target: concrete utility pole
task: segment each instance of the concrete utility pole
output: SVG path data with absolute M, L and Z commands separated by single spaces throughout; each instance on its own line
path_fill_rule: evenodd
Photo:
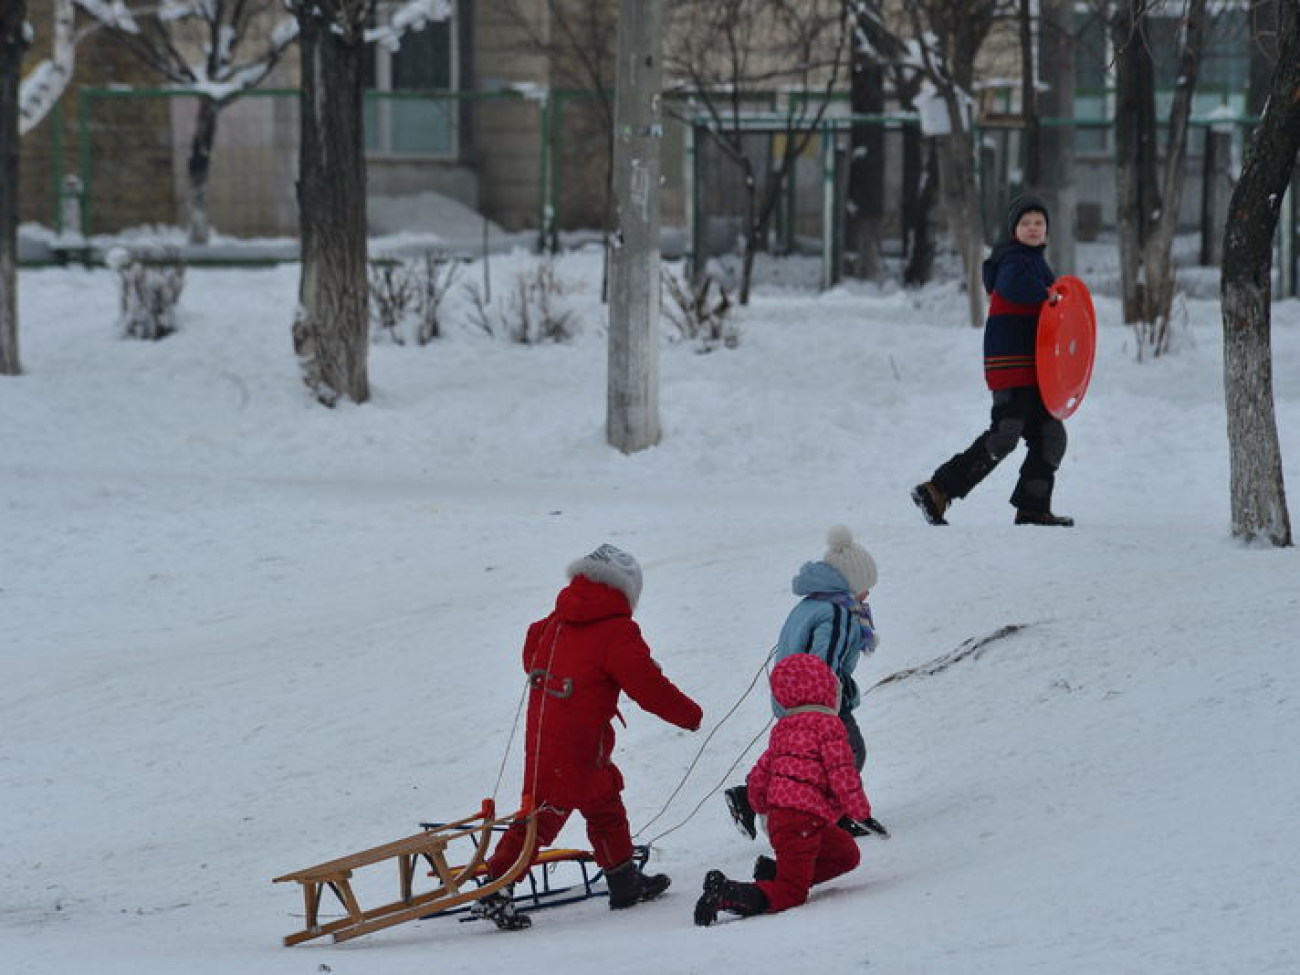
M 620 0 L 618 31 L 613 158 L 616 223 L 610 265 L 610 318 L 607 389 L 607 442 L 626 454 L 655 445 L 661 437 L 658 403 L 658 326 L 660 306 L 659 193 L 660 176 L 662 0 Z

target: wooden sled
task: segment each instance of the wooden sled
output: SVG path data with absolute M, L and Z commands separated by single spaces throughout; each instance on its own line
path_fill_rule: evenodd
M 458 821 L 429 827 L 417 834 L 387 844 L 274 878 L 274 882 L 298 882 L 302 887 L 305 906 L 304 928 L 283 938 L 286 947 L 330 934 L 336 943 L 408 921 L 429 917 L 475 900 L 511 884 L 529 868 L 535 854 L 537 821 L 531 802 L 526 798 L 520 811 L 498 820 L 492 800 L 485 799 L 478 814 Z M 355 870 L 395 859 L 399 885 L 399 899 L 383 906 L 362 909 L 350 883 Z M 528 825 L 523 847 L 515 862 L 503 875 L 484 881 L 484 864 L 493 830 L 523 818 Z M 348 916 L 322 924 L 318 917 L 324 889 L 330 888 L 346 911 Z M 420 860 L 426 861 L 438 885 L 435 889 L 419 893 L 414 892 L 415 873 Z M 448 846 L 459 840 L 470 840 L 474 849 L 462 866 L 449 866 Z

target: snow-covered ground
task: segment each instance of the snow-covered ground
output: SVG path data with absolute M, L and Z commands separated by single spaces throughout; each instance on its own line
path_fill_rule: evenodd
M 329 411 L 313 404 L 300 383 L 289 340 L 298 268 L 189 271 L 178 334 L 152 345 L 116 337 L 117 279 L 107 270 L 31 269 L 19 274 L 24 376 L 0 382 L 0 971 L 41 975 L 505 972 L 807 972 L 1252 974 L 1300 971 L 1300 771 L 1294 757 L 1300 734 L 1300 559 L 1295 551 L 1245 547 L 1230 538 L 1218 301 L 1187 299 L 1175 354 L 1139 365 L 1113 299 L 1099 289 L 1100 347 L 1092 390 L 1073 419 L 1055 507 L 1079 519 L 1073 531 L 1013 527 L 1007 502 L 1019 454 L 955 509 L 946 530 L 922 524 L 907 490 L 979 432 L 987 416 L 978 331 L 963 324 L 965 302 L 950 283 L 914 292 L 853 285 L 825 293 L 763 287 L 739 317 L 740 347 L 708 354 L 665 340 L 661 361 L 662 444 L 627 457 L 604 445 L 605 356 L 597 254 L 564 256 L 556 268 L 583 333 L 568 345 L 510 346 L 467 327 L 453 300 L 448 336 L 426 347 L 373 347 L 373 403 Z M 549 609 L 568 562 L 606 540 L 636 553 L 647 573 L 639 620 L 666 672 L 707 711 L 702 734 L 678 732 L 629 705 L 618 748 L 633 825 L 675 884 L 662 900 L 612 915 L 601 900 L 545 911 L 520 935 L 447 919 L 420 921 L 342 944 L 279 945 L 301 922 L 301 897 L 273 876 L 414 832 L 420 821 L 470 815 L 485 795 L 516 802 L 521 758 L 511 731 L 523 690 L 517 655 L 525 626 Z M 707 868 L 744 876 L 763 846 L 738 835 L 713 789 L 744 774 L 767 718 L 766 694 L 750 687 L 792 602 L 788 581 L 837 521 L 850 525 L 882 568 L 872 600 L 883 644 L 858 672 L 864 687 L 1013 623 L 1025 628 L 943 672 L 874 689 L 859 712 L 870 746 L 867 789 L 893 839 L 863 839 L 863 865 L 788 914 L 694 928 L 689 914 Z M 1300 301 L 1274 306 L 1276 403 L 1289 485 L 1300 486 Z M 489 266 L 498 293 L 533 263 L 518 253 Z

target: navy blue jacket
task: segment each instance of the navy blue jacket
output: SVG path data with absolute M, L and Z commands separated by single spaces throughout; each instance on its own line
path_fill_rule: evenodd
M 1055 277 L 1044 256 L 1045 245 L 1030 247 L 1013 240 L 1000 242 L 983 265 L 983 284 L 991 296 L 984 337 L 984 361 L 986 381 L 991 390 L 1037 385 L 1035 362 L 1038 317 L 1042 306 L 1048 297 L 1048 289 Z

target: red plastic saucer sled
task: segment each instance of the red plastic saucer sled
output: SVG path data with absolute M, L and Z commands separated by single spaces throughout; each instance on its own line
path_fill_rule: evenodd
M 1056 303 L 1043 306 L 1039 319 L 1036 348 L 1036 369 L 1041 396 L 1049 413 L 1057 419 L 1066 419 L 1076 411 L 1088 388 L 1095 356 L 1096 318 L 1091 296 L 1085 284 L 1078 277 L 1066 275 L 1057 279 L 1050 290 L 1061 297 Z

